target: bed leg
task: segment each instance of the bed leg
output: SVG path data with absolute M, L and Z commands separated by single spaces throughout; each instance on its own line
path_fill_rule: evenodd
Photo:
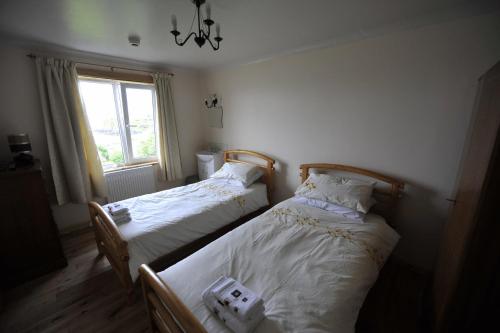
M 151 306 L 147 297 L 147 295 L 150 289 L 144 277 L 143 272 L 141 272 L 140 275 L 142 294 L 142 295 L 146 308 L 147 315 L 150 328 L 150 332 L 155 332 L 157 331 L 155 325 L 154 318 L 152 317 L 151 310 Z
M 96 236 L 96 241 L 98 253 L 98 257 L 102 257 L 104 256 L 104 252 L 102 248 L 101 242 L 100 241 L 97 237 L 97 234 Z
M 98 227 L 97 215 L 93 208 L 89 206 L 89 212 L 91 219 L 91 225 L 94 232 L 94 237 L 96 242 L 98 253 L 98 257 L 103 257 L 104 253 L 101 242 L 102 242 L 99 234 Z

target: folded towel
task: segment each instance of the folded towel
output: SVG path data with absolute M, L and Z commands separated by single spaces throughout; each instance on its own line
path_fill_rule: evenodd
M 118 225 L 130 222 L 131 221 L 131 217 L 129 213 L 124 214 L 119 216 L 112 216 L 113 221 Z
M 264 309 L 263 302 L 259 297 L 260 301 L 256 300 L 256 304 L 252 309 L 247 309 L 245 313 L 247 316 L 245 319 L 241 318 L 238 310 L 234 311 L 234 307 L 232 307 L 229 301 L 225 302 L 217 298 L 216 293 L 230 289 L 234 292 L 234 288 L 229 287 L 234 286 L 236 281 L 234 279 L 223 276 L 210 285 L 202 294 L 203 301 L 211 311 L 212 311 L 233 331 L 237 333 L 247 333 L 253 331 L 264 317 Z M 237 283 L 238 287 L 248 294 L 252 293 L 256 299 L 255 294 L 244 287 L 240 288 L 241 284 Z M 241 296 L 233 296 L 233 297 L 240 298 Z
M 263 300 L 252 291 L 244 286 L 239 282 L 231 278 L 226 278 L 218 282 L 220 283 L 213 287 L 212 292 L 217 299 L 228 307 L 233 313 L 237 317 L 241 320 L 249 320 L 265 311 Z
M 253 331 L 264 317 L 264 313 L 263 312 L 258 315 L 254 316 L 252 320 L 243 321 L 238 318 L 221 302 L 217 300 L 217 299 L 211 291 L 209 286 L 209 288 L 203 292 L 202 297 L 204 302 L 207 306 L 219 319 L 223 321 L 225 325 L 235 333 L 249 333 Z
M 128 208 L 119 203 L 112 203 L 107 206 L 109 211 L 111 215 L 116 216 L 116 215 L 120 215 L 128 213 Z

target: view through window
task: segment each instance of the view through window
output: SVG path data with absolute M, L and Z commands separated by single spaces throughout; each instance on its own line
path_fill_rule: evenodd
M 104 170 L 109 170 L 120 166 L 156 160 L 157 156 L 156 137 L 156 114 L 155 91 L 153 85 L 128 83 L 112 80 L 80 78 L 79 83 L 79 88 L 85 109 Z

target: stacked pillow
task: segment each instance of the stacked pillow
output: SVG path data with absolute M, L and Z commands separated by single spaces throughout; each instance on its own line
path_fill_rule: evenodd
M 375 202 L 372 197 L 372 194 L 375 182 L 362 180 L 339 176 L 334 176 L 326 174 L 311 174 L 307 180 L 297 188 L 295 195 L 298 202 L 337 213 L 351 219 L 362 220 L 371 207 Z
M 250 164 L 242 163 L 236 163 L 226 162 L 219 170 L 210 176 L 210 178 L 217 179 L 228 179 L 233 181 L 237 183 L 246 188 L 248 187 L 260 178 L 263 174 L 259 167 Z

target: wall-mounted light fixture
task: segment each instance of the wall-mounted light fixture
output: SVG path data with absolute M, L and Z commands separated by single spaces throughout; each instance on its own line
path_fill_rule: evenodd
M 205 105 L 208 109 L 213 108 L 219 107 L 218 106 L 218 99 L 216 94 L 212 94 L 214 95 L 211 95 L 204 101 Z
M 223 128 L 223 109 L 221 105 L 221 98 L 214 94 L 210 94 L 204 101 L 205 106 L 207 111 L 206 115 L 208 122 L 208 127 Z

